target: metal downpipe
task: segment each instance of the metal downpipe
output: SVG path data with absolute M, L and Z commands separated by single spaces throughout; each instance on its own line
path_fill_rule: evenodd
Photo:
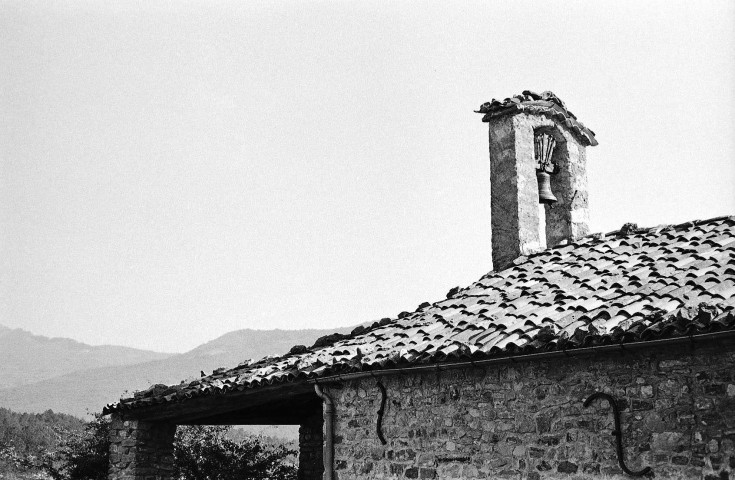
M 323 465 L 324 467 L 323 480 L 333 480 L 333 427 L 334 405 L 330 396 L 321 389 L 319 384 L 314 384 L 315 392 L 321 399 L 323 403 L 323 415 L 324 419 L 323 430 Z

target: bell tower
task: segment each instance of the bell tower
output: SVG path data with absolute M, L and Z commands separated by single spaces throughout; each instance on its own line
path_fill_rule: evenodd
M 594 133 L 580 122 L 552 92 L 536 93 L 525 90 L 522 94 L 500 101 L 496 100 L 483 104 L 477 113 L 483 114 L 482 121 L 489 124 L 489 143 L 491 170 L 492 257 L 494 270 L 499 271 L 509 266 L 518 256 L 530 254 L 561 243 L 575 240 L 589 233 L 588 220 L 588 198 L 586 168 L 586 147 L 597 145 Z

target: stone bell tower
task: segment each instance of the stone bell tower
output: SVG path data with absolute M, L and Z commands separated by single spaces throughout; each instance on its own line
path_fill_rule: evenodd
M 589 233 L 588 220 L 588 200 L 585 147 L 597 145 L 594 133 L 577 120 L 560 99 L 550 92 L 539 94 L 524 90 L 522 94 L 501 101 L 493 100 L 482 105 L 478 113 L 484 114 L 482 121 L 489 123 L 489 137 L 491 172 L 492 258 L 494 270 L 499 271 L 510 265 L 516 258 L 568 241 L 573 241 Z

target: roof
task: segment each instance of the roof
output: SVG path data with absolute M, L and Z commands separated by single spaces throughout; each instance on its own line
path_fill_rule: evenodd
M 494 99 L 483 104 L 477 112 L 484 114 L 482 121 L 487 123 L 494 118 L 517 112 L 527 112 L 546 116 L 555 120 L 564 125 L 586 146 L 594 146 L 598 145 L 594 132 L 582 124 L 571 111 L 567 109 L 563 101 L 550 91 L 546 91 L 539 95 L 531 91 L 525 90 L 522 94 L 507 98 L 502 101 Z
M 671 226 L 640 229 L 631 224 L 605 235 L 591 235 L 571 244 L 558 246 L 517 260 L 505 270 L 490 272 L 468 287 L 452 289 L 445 299 L 432 304 L 424 303 L 416 311 L 357 328 L 349 335 L 336 335 L 320 339 L 312 348 L 294 347 L 287 355 L 243 363 L 233 369 L 222 369 L 192 382 L 168 387 L 160 384 L 105 408 L 105 413 L 173 402 L 211 394 L 220 394 L 282 383 L 297 382 L 343 373 L 396 368 L 409 365 L 462 361 L 629 342 L 637 342 L 735 329 L 735 215 Z

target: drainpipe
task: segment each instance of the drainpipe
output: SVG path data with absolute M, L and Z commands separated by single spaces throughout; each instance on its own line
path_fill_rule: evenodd
M 323 405 L 323 415 L 324 419 L 323 434 L 323 465 L 324 467 L 323 480 L 333 480 L 333 423 L 334 405 L 332 399 L 327 393 L 323 392 L 319 385 L 315 383 L 315 393 L 322 399 Z

